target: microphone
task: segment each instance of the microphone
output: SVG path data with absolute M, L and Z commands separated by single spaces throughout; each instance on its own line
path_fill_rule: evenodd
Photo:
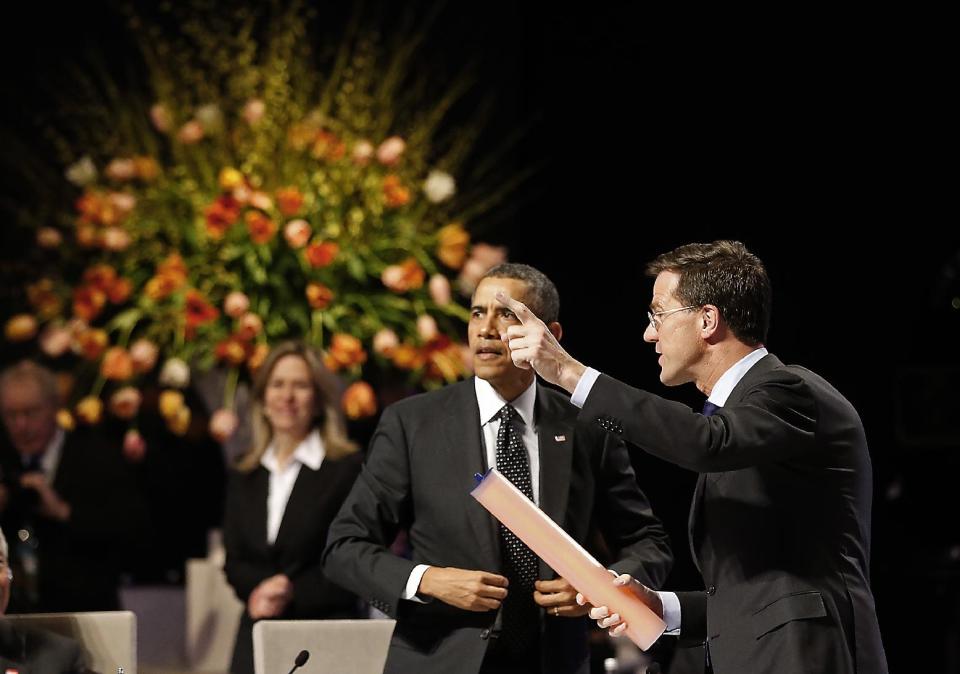
M 306 650 L 302 650 L 295 658 L 295 662 L 293 667 L 288 674 L 293 674 L 293 672 L 304 665 L 308 661 L 310 653 Z

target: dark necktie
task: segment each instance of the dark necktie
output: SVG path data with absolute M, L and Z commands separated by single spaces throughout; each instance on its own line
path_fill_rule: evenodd
M 717 410 L 721 409 L 721 406 L 714 404 L 708 400 L 704 402 L 702 413 L 705 416 L 712 416 Z
M 43 472 L 42 460 L 44 455 L 40 454 L 33 454 L 27 457 L 23 457 L 21 460 L 23 468 L 23 472 Z
M 499 528 L 505 574 L 509 581 L 508 595 L 503 605 L 501 641 L 504 648 L 512 653 L 529 654 L 529 649 L 535 645 L 539 631 L 538 608 L 533 600 L 534 584 L 538 574 L 538 561 L 536 555 L 508 529 L 500 523 Z M 520 433 L 514 422 L 518 412 L 508 403 L 499 411 L 500 424 L 497 436 L 496 451 L 497 469 L 532 501 L 533 497 L 529 458 Z

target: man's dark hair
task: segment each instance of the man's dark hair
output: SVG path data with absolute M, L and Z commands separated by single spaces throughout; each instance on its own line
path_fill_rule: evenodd
M 735 336 L 746 344 L 754 346 L 765 342 L 769 328 L 772 296 L 771 285 L 763 263 L 739 241 L 719 240 L 711 243 L 695 243 L 682 246 L 660 255 L 647 265 L 646 274 L 655 277 L 665 271 L 677 272 L 680 276 L 675 296 L 684 305 L 715 305 Z
M 558 320 L 559 314 L 559 295 L 555 285 L 546 275 L 529 265 L 516 263 L 502 263 L 490 269 L 481 277 L 480 281 L 487 278 L 505 278 L 518 280 L 525 283 L 527 291 L 524 302 L 533 313 L 545 323 L 549 324 Z

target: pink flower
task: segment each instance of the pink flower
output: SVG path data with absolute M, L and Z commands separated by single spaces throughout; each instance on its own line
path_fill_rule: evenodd
M 124 456 L 128 461 L 135 462 L 139 462 L 143 460 L 146 450 L 146 442 L 137 429 L 129 429 L 124 436 L 122 452 Z
M 254 98 L 248 100 L 244 106 L 241 114 L 245 121 L 251 126 L 256 126 L 265 114 L 265 103 L 260 99 Z
M 263 211 L 270 211 L 273 207 L 273 200 L 266 192 L 257 191 L 250 194 L 249 203 L 253 206 Z
M 146 338 L 142 338 L 135 341 L 130 348 L 129 352 L 132 360 L 135 372 L 140 373 L 150 372 L 156 364 L 159 354 L 159 350 L 156 344 Z
M 298 219 L 288 222 L 284 229 L 284 237 L 291 248 L 298 249 L 303 247 L 308 242 L 312 232 L 310 225 L 304 219 Z
M 238 335 L 242 339 L 247 340 L 251 340 L 262 332 L 263 326 L 262 319 L 256 314 L 249 312 L 240 317 Z
M 107 198 L 109 204 L 117 211 L 120 218 L 126 217 L 133 211 L 137 204 L 137 200 L 135 196 L 131 194 L 123 192 L 111 192 Z
M 233 318 L 238 318 L 248 311 L 250 304 L 249 298 L 242 291 L 231 291 L 224 300 L 224 313 Z
M 354 145 L 352 153 L 352 158 L 354 162 L 360 165 L 365 165 L 374 154 L 374 147 L 369 141 L 361 140 Z
M 119 252 L 124 250 L 129 247 L 132 241 L 130 234 L 126 230 L 121 227 L 109 227 L 104 230 L 102 236 L 102 244 L 105 249 L 114 252 Z
M 126 386 L 116 391 L 111 397 L 109 403 L 109 408 L 111 413 L 118 418 L 127 420 L 136 416 L 142 401 L 141 393 L 135 388 L 131 386 Z
M 239 424 L 238 418 L 234 411 L 226 408 L 221 408 L 214 412 L 209 423 L 209 432 L 213 438 L 222 443 L 232 436 L 236 430 Z
M 394 136 L 383 141 L 376 151 L 378 161 L 382 164 L 387 165 L 392 165 L 398 162 L 405 149 L 405 141 L 398 136 Z
M 200 122 L 196 120 L 191 120 L 184 124 L 177 133 L 177 137 L 180 142 L 186 144 L 193 144 L 201 140 L 204 136 L 204 129 Z
M 149 113 L 150 118 L 155 128 L 162 133 L 167 133 L 172 127 L 172 118 L 168 108 L 162 104 L 158 103 L 151 106 Z
M 446 306 L 451 300 L 451 287 L 448 278 L 441 274 L 435 274 L 430 277 L 428 287 L 430 296 L 438 306 Z
M 56 358 L 64 354 L 70 347 L 73 339 L 70 330 L 60 325 L 56 324 L 50 323 L 42 331 L 39 338 L 39 345 L 44 354 L 53 358 Z
M 42 248 L 50 249 L 58 247 L 62 243 L 63 239 L 62 235 L 56 228 L 50 227 L 42 227 L 38 229 L 36 240 L 38 245 Z
M 466 295 L 471 295 L 480 279 L 489 269 L 503 262 L 506 258 L 506 247 L 495 247 L 488 244 L 479 243 L 472 246 L 470 257 L 464 264 L 458 280 L 461 291 Z
M 399 340 L 397 334 L 392 330 L 388 328 L 383 328 L 376 333 L 373 338 L 373 349 L 375 353 L 389 357 L 399 344 Z
M 417 317 L 417 330 L 419 335 L 424 342 L 429 341 L 434 338 L 439 334 L 438 327 L 434 318 L 427 314 L 423 314 Z
M 130 180 L 136 177 L 137 173 L 136 164 L 133 159 L 127 158 L 115 158 L 109 162 L 105 170 L 105 175 L 112 180 L 117 181 L 123 181 Z

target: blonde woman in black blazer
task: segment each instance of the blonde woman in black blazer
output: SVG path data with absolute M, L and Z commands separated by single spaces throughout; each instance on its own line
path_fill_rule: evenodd
M 316 352 L 300 343 L 290 342 L 275 347 L 259 370 L 254 383 L 254 441 L 252 449 L 240 459 L 229 480 L 225 518 L 226 574 L 238 597 L 246 604 L 239 628 L 231 668 L 233 674 L 253 674 L 252 626 L 259 619 L 305 619 L 357 617 L 357 598 L 325 577 L 320 560 L 329 525 L 359 473 L 361 460 L 354 444 L 347 439 L 335 378 L 325 368 Z

